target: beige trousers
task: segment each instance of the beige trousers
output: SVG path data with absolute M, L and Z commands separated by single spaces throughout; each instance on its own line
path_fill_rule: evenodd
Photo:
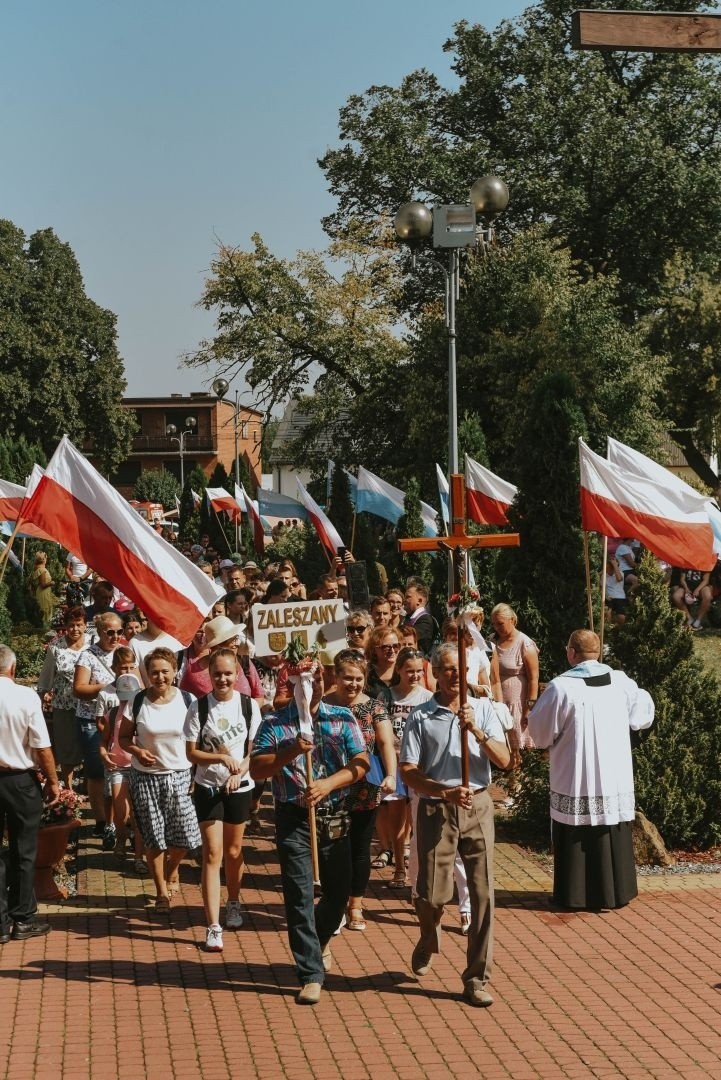
M 471 905 L 471 923 L 467 941 L 467 965 L 462 975 L 464 986 L 477 989 L 484 985 L 491 973 L 493 940 L 493 869 L 494 813 L 492 799 L 486 790 L 475 795 L 472 808 L 468 810 L 443 802 L 421 798 L 418 804 L 416 827 L 419 868 L 416 889 L 417 893 L 416 908 L 420 926 L 420 940 L 427 954 L 440 953 L 441 921 L 444 905 L 451 901 L 453 893 L 453 869 L 456 853 L 460 855 L 466 871 Z

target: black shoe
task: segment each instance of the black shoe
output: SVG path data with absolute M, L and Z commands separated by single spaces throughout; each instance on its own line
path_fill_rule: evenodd
M 104 821 L 94 823 L 92 833 L 93 837 L 102 838 L 104 834 L 106 826 L 106 822 Z
M 11 940 L 11 927 L 7 926 L 0 929 L 0 944 L 5 944 Z
M 28 938 L 47 935 L 51 929 L 51 925 L 47 922 L 35 919 L 25 922 L 16 922 L 12 932 L 12 940 L 24 940 Z

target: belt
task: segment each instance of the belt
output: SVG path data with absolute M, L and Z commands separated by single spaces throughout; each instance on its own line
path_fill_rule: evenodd
M 428 796 L 420 796 L 420 801 L 426 801 L 434 803 L 440 803 L 445 801 L 444 799 Z M 488 788 L 485 787 L 473 789 L 472 794 L 474 799 L 478 796 L 486 792 Z
M 19 775 L 29 773 L 33 773 L 36 771 L 34 767 L 20 768 L 16 768 L 5 766 L 0 766 L 0 776 Z

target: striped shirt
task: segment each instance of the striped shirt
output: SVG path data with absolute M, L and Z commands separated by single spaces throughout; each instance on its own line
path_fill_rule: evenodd
M 313 779 L 322 779 L 339 771 L 355 756 L 366 751 L 366 742 L 350 709 L 321 703 L 314 719 L 314 747 L 312 753 Z M 294 742 L 300 732 L 297 704 L 293 701 L 276 713 L 266 715 L 258 730 L 253 745 L 252 756 L 280 752 Z M 305 793 L 307 782 L 305 768 L 305 757 L 302 753 L 272 777 L 272 792 L 276 801 L 305 806 Z M 348 792 L 348 788 L 342 788 L 331 793 L 322 805 L 332 808 L 342 804 Z

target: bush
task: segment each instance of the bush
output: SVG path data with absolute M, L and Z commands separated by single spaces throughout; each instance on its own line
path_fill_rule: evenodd
M 515 826 L 519 828 L 521 833 L 520 840 L 535 847 L 548 848 L 550 841 L 550 793 L 548 752 L 529 750 L 523 752 L 520 766 L 516 773 L 516 787 L 513 793 L 514 803 L 510 815 Z
M 645 556 L 639 569 L 640 586 L 632 608 L 632 617 L 625 624 L 614 628 L 610 640 L 612 659 L 652 695 L 657 711 L 652 729 L 633 736 L 637 807 L 658 827 L 666 844 L 673 848 L 703 847 L 718 843 L 721 838 L 721 780 L 718 769 L 721 758 L 721 687 L 694 653 L 693 636 L 683 627 L 683 616 L 669 604 L 668 589 L 653 557 Z
M 13 634 L 11 646 L 17 657 L 16 677 L 20 679 L 35 679 L 39 676 L 45 657 L 45 649 L 42 634 L 22 632 Z M 18 628 L 23 631 L 30 629 L 27 625 Z

